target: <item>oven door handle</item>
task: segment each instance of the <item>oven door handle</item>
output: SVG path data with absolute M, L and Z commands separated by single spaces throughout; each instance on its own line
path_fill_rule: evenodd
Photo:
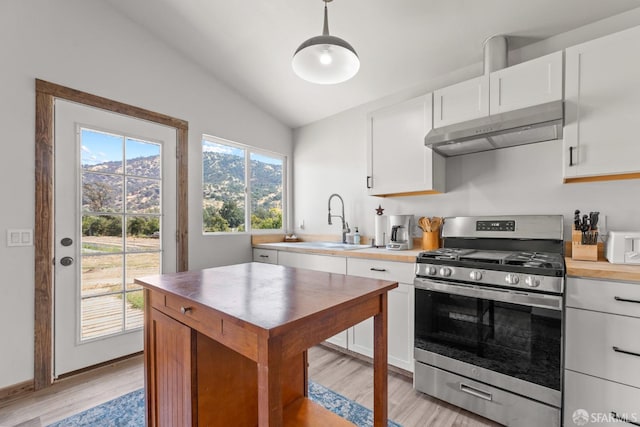
M 474 396 L 488 401 L 492 401 L 492 394 L 488 392 L 483 391 L 479 389 L 468 385 L 463 383 L 459 383 L 459 387 L 460 391 Z
M 418 289 L 422 289 L 456 295 L 490 300 L 548 309 L 562 311 L 562 296 L 542 294 L 536 294 L 517 291 L 482 288 L 477 286 L 460 284 L 454 284 L 447 282 L 417 278 L 414 282 L 414 286 Z

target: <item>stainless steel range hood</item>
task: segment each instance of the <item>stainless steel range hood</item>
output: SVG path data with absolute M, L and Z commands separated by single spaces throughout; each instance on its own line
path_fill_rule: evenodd
M 552 102 L 459 123 L 431 130 L 425 137 L 425 145 L 442 155 L 449 157 L 539 142 L 561 139 L 563 132 L 563 101 L 558 101 Z
M 558 139 L 562 138 L 563 128 L 563 104 L 561 100 L 547 103 L 455 124 L 431 130 L 425 137 L 425 145 L 443 156 L 448 157 Z M 485 75 L 507 66 L 508 52 L 508 39 L 504 36 L 493 36 L 484 41 L 484 71 Z

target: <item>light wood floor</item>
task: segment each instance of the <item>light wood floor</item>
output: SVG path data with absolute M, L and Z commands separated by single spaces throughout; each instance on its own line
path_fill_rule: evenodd
M 130 359 L 106 366 L 59 381 L 53 386 L 14 401 L 0 404 L 0 426 L 13 426 L 30 421 L 40 422 L 44 426 L 142 387 L 144 383 L 142 355 Z M 392 373 L 389 376 L 389 417 L 405 427 L 494 427 L 499 425 L 441 401 L 429 397 L 413 390 L 411 380 L 403 375 Z M 367 407 L 372 408 L 372 369 L 370 364 L 321 346 L 317 346 L 309 350 L 309 378 Z

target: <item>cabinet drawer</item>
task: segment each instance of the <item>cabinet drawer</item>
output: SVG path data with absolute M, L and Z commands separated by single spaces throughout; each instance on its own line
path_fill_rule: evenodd
M 415 264 L 411 263 L 388 261 L 382 261 L 365 259 L 347 258 L 347 274 L 353 276 L 357 276 L 385 280 L 396 281 L 402 283 L 412 284 L 415 276 Z
M 257 348 L 255 344 L 257 337 L 255 333 L 236 324 L 213 311 L 178 296 L 158 292 L 148 291 L 150 306 L 165 314 L 173 319 L 194 329 L 253 360 L 257 360 Z
M 565 368 L 636 387 L 640 387 L 640 341 L 639 337 L 640 325 L 640 319 L 597 312 L 568 308 L 566 312 L 566 355 Z
M 294 252 L 279 251 L 278 256 L 278 263 L 285 266 L 297 268 L 301 268 L 332 273 L 345 274 L 346 272 L 346 258 L 324 255 L 309 254 Z
M 278 264 L 278 250 L 269 249 L 253 248 L 253 262 L 259 262 L 273 264 Z
M 640 408 L 638 404 L 640 400 L 640 389 L 627 386 L 567 370 L 565 373 L 564 426 L 584 425 L 577 422 L 579 415 L 588 417 L 588 425 L 607 426 L 627 426 L 631 425 L 614 419 L 614 415 L 640 425 Z
M 579 308 L 635 317 L 640 318 L 640 283 L 630 283 L 594 280 L 579 278 L 568 278 L 567 283 L 566 303 L 567 307 Z

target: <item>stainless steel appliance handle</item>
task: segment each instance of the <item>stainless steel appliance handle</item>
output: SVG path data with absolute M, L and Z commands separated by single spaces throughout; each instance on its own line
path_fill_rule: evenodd
M 474 396 L 488 401 L 492 401 L 492 394 L 478 389 L 460 382 L 459 386 L 460 390 L 461 391 Z
M 515 290 L 504 290 L 492 288 L 491 289 L 472 285 L 459 284 L 419 278 L 415 278 L 414 284 L 415 288 L 475 298 L 478 298 L 541 308 L 562 311 L 562 296 L 554 295 L 527 293 Z

